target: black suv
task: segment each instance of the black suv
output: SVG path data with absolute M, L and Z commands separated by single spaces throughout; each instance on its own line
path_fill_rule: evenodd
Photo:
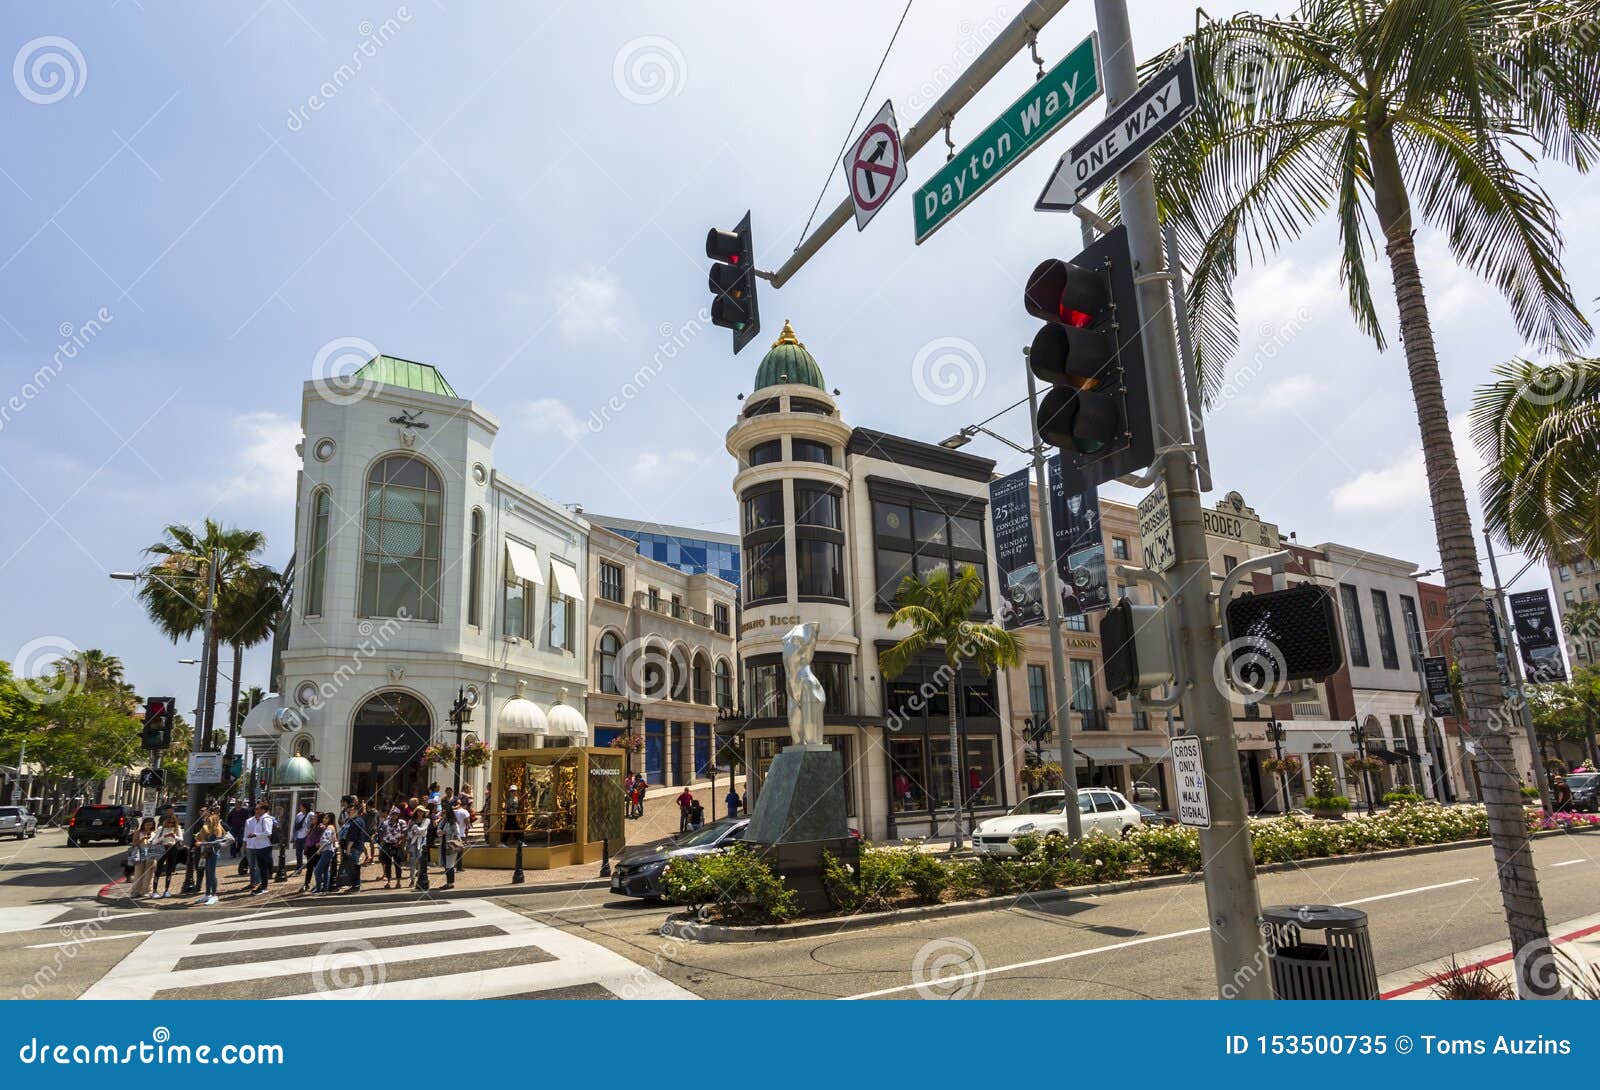
M 78 807 L 67 825 L 67 846 L 76 847 L 93 840 L 108 839 L 120 844 L 129 844 L 134 829 L 135 819 L 123 805 L 95 804 Z
M 1577 811 L 1600 812 L 1600 773 L 1588 772 L 1574 772 L 1567 775 L 1567 784 L 1573 796 L 1571 808 Z

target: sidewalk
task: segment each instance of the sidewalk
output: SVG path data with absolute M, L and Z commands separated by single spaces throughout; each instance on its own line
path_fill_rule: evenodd
M 1514 987 L 1512 954 L 1508 940 L 1492 943 L 1386 975 L 1379 982 L 1380 999 L 1435 1000 L 1434 986 L 1450 976 L 1452 959 L 1459 972 L 1470 972 L 1481 969 Z M 1570 921 L 1550 925 L 1551 942 L 1558 952 L 1553 959 L 1554 966 L 1570 984 L 1576 975 L 1582 975 L 1591 987 L 1600 984 L 1600 913 Z

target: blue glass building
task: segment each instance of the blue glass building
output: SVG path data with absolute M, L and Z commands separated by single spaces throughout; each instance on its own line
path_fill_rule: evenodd
M 738 537 L 685 527 L 606 516 L 583 512 L 582 518 L 637 542 L 640 555 L 671 566 L 688 574 L 712 574 L 740 586 L 740 543 Z

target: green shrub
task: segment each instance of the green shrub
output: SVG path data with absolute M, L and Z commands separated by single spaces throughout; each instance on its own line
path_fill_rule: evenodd
M 1130 835 L 1129 842 L 1138 850 L 1150 874 L 1167 874 L 1194 871 L 1201 869 L 1202 858 L 1197 830 L 1188 826 L 1175 825 L 1171 826 L 1147 826 Z
M 766 861 L 741 844 L 726 851 L 708 855 L 672 859 L 663 875 L 666 898 L 697 912 L 709 906 L 723 919 L 757 923 L 788 920 L 799 914 L 796 893 L 787 888 Z
M 933 904 L 940 901 L 944 893 L 952 884 L 952 867 L 929 853 L 912 850 L 905 864 L 904 875 L 911 892 L 918 902 L 925 904 Z
M 954 900 L 967 900 L 981 896 L 984 891 L 983 881 L 978 864 L 972 860 L 956 860 L 948 862 L 939 861 L 946 871 L 946 889 Z
M 1539 791 L 1536 787 L 1524 785 L 1520 790 L 1522 796 L 1526 799 L 1535 799 L 1539 797 Z
M 1002 864 L 1011 877 L 1014 888 L 1024 891 L 1039 891 L 1088 881 L 1088 868 L 1072 855 L 1067 837 L 1058 830 L 1042 834 L 1029 834 L 1016 838 L 1013 842 L 1019 853 L 1017 857 L 1005 860 Z
M 1142 860 L 1142 854 L 1130 838 L 1126 839 L 1111 836 L 1103 832 L 1098 831 L 1084 838 L 1080 854 L 1081 861 L 1087 868 L 1089 880 L 1095 882 L 1115 881 L 1127 878 Z
M 1407 790 L 1396 790 L 1385 793 L 1380 799 L 1384 804 L 1393 806 L 1404 805 L 1420 804 L 1426 801 L 1424 796 L 1415 792 Z

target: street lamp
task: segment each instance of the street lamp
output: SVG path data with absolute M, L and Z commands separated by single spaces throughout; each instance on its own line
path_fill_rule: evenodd
M 626 724 L 624 730 L 630 737 L 629 744 L 624 746 L 625 758 L 625 775 L 632 776 L 631 761 L 633 726 L 634 720 L 643 717 L 644 711 L 641 705 L 633 701 L 630 697 L 616 704 L 616 717 Z
M 745 721 L 746 717 L 742 709 L 734 707 L 727 707 L 718 709 L 718 725 L 726 725 Z M 733 748 L 733 739 L 738 737 L 737 733 L 718 730 L 718 739 L 727 738 L 725 745 L 730 750 L 729 765 L 729 780 L 730 794 L 734 789 L 735 766 L 731 752 Z M 717 754 L 714 750 L 712 755 L 711 770 L 711 820 L 716 821 L 716 786 Z M 729 817 L 735 816 L 730 808 Z
M 1350 738 L 1356 747 L 1362 775 L 1366 790 L 1368 815 L 1374 813 L 1374 797 L 1371 771 L 1368 766 L 1367 739 L 1357 720 L 1350 730 Z
M 458 696 L 450 709 L 449 720 L 454 727 L 455 739 L 455 755 L 453 775 L 453 793 L 459 794 L 461 785 L 462 763 L 462 747 L 466 724 L 472 720 L 472 703 L 468 698 L 463 687 L 458 687 Z

